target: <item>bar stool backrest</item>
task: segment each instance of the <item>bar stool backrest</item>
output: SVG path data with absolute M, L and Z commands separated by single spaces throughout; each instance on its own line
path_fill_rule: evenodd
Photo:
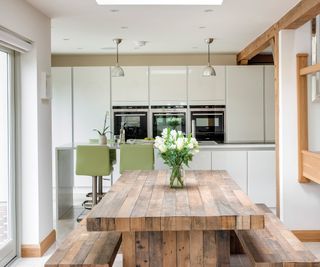
M 127 170 L 153 170 L 154 168 L 154 152 L 153 145 L 149 144 L 121 144 L 120 147 L 120 173 L 122 173 Z
M 108 146 L 98 145 L 79 145 L 76 149 L 76 175 L 93 176 L 107 176 L 111 174 L 112 168 L 110 157 L 110 152 Z

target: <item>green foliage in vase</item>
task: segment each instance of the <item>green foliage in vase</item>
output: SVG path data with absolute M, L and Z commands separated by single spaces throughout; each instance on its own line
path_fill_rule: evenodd
M 107 135 L 105 134 L 109 132 L 111 132 L 107 130 L 111 127 L 107 126 L 107 120 L 109 113 L 110 112 L 106 111 L 104 119 L 104 122 L 102 130 L 94 129 L 92 130 L 95 131 L 101 136 Z

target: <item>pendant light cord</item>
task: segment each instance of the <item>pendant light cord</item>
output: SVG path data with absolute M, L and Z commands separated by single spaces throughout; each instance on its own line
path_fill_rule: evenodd
M 210 65 L 210 45 L 208 42 L 208 65 Z
M 119 44 L 117 44 L 117 49 L 116 60 L 117 66 L 118 64 L 118 48 Z

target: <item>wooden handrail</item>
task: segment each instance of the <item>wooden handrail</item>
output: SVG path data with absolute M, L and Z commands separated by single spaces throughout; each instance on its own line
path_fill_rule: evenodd
M 320 72 L 320 64 L 316 64 L 314 65 L 308 66 L 301 69 L 300 70 L 300 75 L 302 76 L 317 73 L 315 72 Z
M 303 176 L 312 181 L 316 183 L 320 184 L 320 153 L 316 152 L 307 151 L 303 151 L 301 152 L 302 156 Z

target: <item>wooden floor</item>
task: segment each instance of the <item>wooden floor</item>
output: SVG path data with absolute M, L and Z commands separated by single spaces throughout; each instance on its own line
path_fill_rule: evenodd
M 3 245 L 8 238 L 8 233 L 7 216 L 7 203 L 5 202 L 0 202 L 0 248 L 2 244 Z

